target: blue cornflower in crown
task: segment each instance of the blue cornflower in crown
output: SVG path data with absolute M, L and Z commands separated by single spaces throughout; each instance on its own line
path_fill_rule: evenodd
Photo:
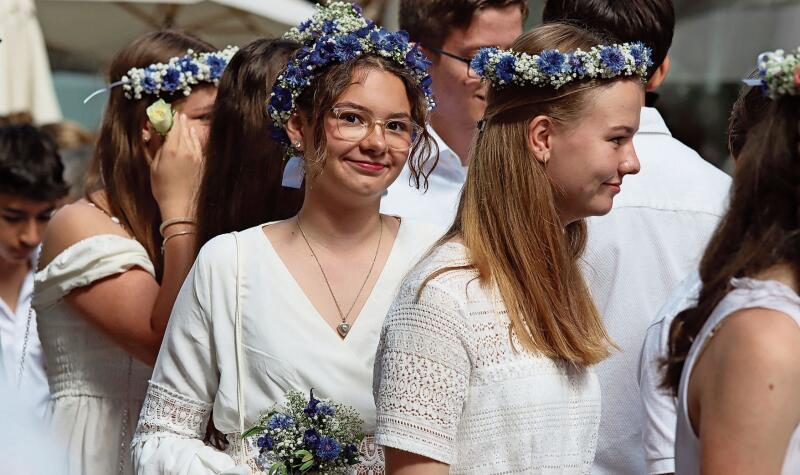
M 363 16 L 361 8 L 357 5 L 335 0 L 326 6 L 317 5 L 315 15 L 285 34 L 284 38 L 299 42 L 304 46 L 295 54 L 274 85 L 267 106 L 267 111 L 272 120 L 272 138 L 290 144 L 283 127 L 297 108 L 296 100 L 318 75 L 329 65 L 350 61 L 366 54 L 373 54 L 389 59 L 410 70 L 425 94 L 429 112 L 435 105 L 430 87 L 432 81 L 426 69 L 430 63 L 416 44 L 410 43 L 406 32 L 395 32 L 379 27 Z
M 774 100 L 783 95 L 800 95 L 800 46 L 794 52 L 786 53 L 780 49 L 773 52 L 764 52 L 758 56 L 757 65 L 759 79 L 745 79 L 744 81 L 747 85 L 761 87 L 766 95 Z
M 495 48 L 482 48 L 472 60 L 471 66 L 478 75 L 490 81 L 496 89 L 513 84 L 519 86 L 531 85 L 536 86 L 559 88 L 573 81 L 588 78 L 602 78 L 606 79 L 622 76 L 639 76 L 643 81 L 646 77 L 648 69 L 653 65 L 651 49 L 640 42 L 608 45 L 598 45 L 586 52 L 579 49 L 563 52 L 554 49 L 546 50 L 534 55 Z

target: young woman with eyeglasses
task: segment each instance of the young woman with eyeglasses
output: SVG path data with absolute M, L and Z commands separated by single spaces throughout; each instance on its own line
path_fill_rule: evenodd
M 375 408 L 371 390 L 374 354 L 383 320 L 404 274 L 438 237 L 435 228 L 379 213 L 380 197 L 410 159 L 410 168 L 419 170 L 430 155 L 430 139 L 424 127 L 431 104 L 424 56 L 401 35 L 377 27 L 366 21 L 352 5 L 336 2 L 316 13 L 335 22 L 347 17 L 340 25 L 364 24 L 363 28 L 349 34 L 340 28 L 334 33 L 290 36 L 302 44 L 273 87 L 268 109 L 274 124 L 273 133 L 290 145 L 291 156 L 283 182 L 297 187 L 300 175 L 305 179 L 303 206 L 295 217 L 214 238 L 203 247 L 178 299 L 151 382 L 132 451 L 139 473 L 227 473 L 259 469 L 252 458 L 259 452 L 250 439 L 242 440 L 238 435 L 291 389 L 340 402 L 356 409 L 364 421 L 363 431 L 369 436 L 375 429 Z M 360 447 L 361 463 L 355 467 L 355 473 L 383 473 L 383 456 L 368 436 Z M 202 437 L 212 406 L 214 425 L 231 443 L 224 453 L 203 444 Z M 194 415 L 178 423 L 159 409 L 168 405 Z M 237 314 L 242 328 L 236 339 Z M 426 177 L 414 174 L 421 183 Z

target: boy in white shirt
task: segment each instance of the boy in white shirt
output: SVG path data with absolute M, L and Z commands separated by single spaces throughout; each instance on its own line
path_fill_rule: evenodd
M 648 106 L 642 108 L 640 128 L 633 141 L 641 164 L 641 172 L 626 182 L 626 187 L 616 199 L 611 213 L 605 217 L 589 219 L 589 240 L 585 256 L 585 277 L 611 337 L 623 350 L 598 365 L 596 370 L 602 387 L 602 414 L 593 474 L 638 475 L 645 473 L 665 473 L 663 467 L 647 467 L 642 438 L 644 417 L 637 379 L 640 350 L 647 329 L 663 303 L 687 274 L 694 270 L 708 240 L 725 209 L 730 178 L 672 136 L 658 111 Z M 653 49 L 653 65 L 647 86 L 648 93 L 654 91 L 666 78 L 670 64 L 667 54 L 672 41 L 675 19 L 672 2 L 668 0 L 640 0 L 623 2 L 611 0 L 547 0 L 543 15 L 543 21 L 572 21 L 606 33 L 616 42 L 641 41 Z
M 411 41 L 418 42 L 432 63 L 429 68 L 436 107 L 431 115 L 429 129 L 438 146 L 439 160 L 428 180 L 428 189 L 414 187 L 408 168 L 404 168 L 381 202 L 381 212 L 421 220 L 448 229 L 454 220 L 462 187 L 466 177 L 470 146 L 479 120 L 484 114 L 486 89 L 479 77 L 469 66 L 470 59 L 481 47 L 494 46 L 506 49 L 522 31 L 523 22 L 528 12 L 526 0 L 401 0 L 399 15 L 400 29 L 408 31 Z
M 37 253 L 45 228 L 59 200 L 67 195 L 68 187 L 63 180 L 63 167 L 55 145 L 46 135 L 34 127 L 26 125 L 13 125 L 0 128 L 0 370 L 8 385 L 18 389 L 21 397 L 30 403 L 42 416 L 49 398 L 49 390 L 44 368 L 42 351 L 37 332 L 35 315 L 30 307 Z

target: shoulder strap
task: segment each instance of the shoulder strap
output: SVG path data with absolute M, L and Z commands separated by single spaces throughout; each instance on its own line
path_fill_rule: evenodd
M 242 336 L 240 308 L 241 296 L 240 282 L 241 266 L 239 235 L 238 231 L 233 233 L 236 245 L 236 272 L 235 321 L 234 334 L 235 340 L 235 349 L 237 376 L 237 398 L 239 418 L 239 424 L 240 436 L 244 431 L 244 417 L 245 411 L 243 391 L 243 364 L 241 346 L 241 342 Z

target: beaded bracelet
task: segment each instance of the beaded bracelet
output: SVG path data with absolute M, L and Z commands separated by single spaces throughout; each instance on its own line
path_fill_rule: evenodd
M 196 234 L 196 232 L 194 231 L 182 231 L 170 235 L 164 238 L 162 242 L 161 249 L 162 254 L 164 254 L 165 250 L 166 243 L 172 238 L 179 236 L 192 234 Z
M 164 232 L 166 228 L 172 225 L 182 223 L 196 225 L 196 221 L 189 217 L 177 217 L 179 218 L 174 218 L 166 220 L 160 225 L 159 230 L 160 235 L 164 238 Z

